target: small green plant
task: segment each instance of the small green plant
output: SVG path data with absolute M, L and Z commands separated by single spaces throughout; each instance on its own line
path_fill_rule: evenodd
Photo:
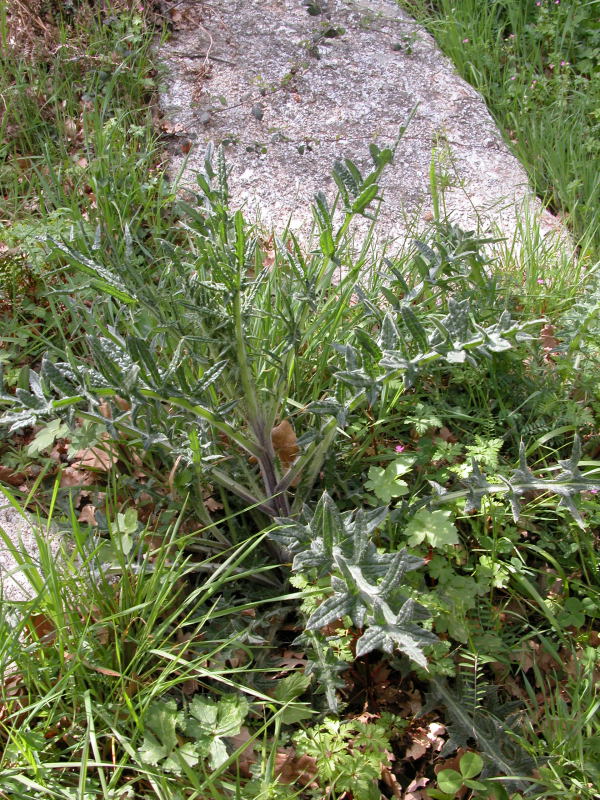
M 499 783 L 492 781 L 478 778 L 485 763 L 479 754 L 471 752 L 465 752 L 460 759 L 458 771 L 454 769 L 443 769 L 437 773 L 437 789 L 428 789 L 428 794 L 436 800 L 451 800 L 459 795 L 464 788 L 472 790 L 470 797 L 474 800 L 509 800 L 509 795 L 506 789 Z M 522 796 L 514 794 L 510 796 L 515 800 Z
M 390 764 L 391 747 L 388 734 L 384 726 L 379 723 L 364 723 L 357 721 L 343 721 L 328 717 L 319 725 L 294 735 L 294 742 L 299 753 L 315 758 L 318 780 L 323 790 L 333 797 L 341 797 L 346 791 L 365 800 L 378 800 L 381 796 L 378 784 L 382 771 L 382 767 Z
M 201 759 L 206 759 L 210 768 L 214 770 L 222 766 L 229 759 L 225 739 L 238 735 L 250 706 L 242 695 L 226 695 L 217 700 L 196 695 L 185 709 L 179 711 L 174 700 L 153 702 L 144 714 L 144 739 L 138 751 L 141 762 L 153 766 L 159 766 L 163 771 L 182 774 L 184 765 L 195 767 Z M 183 744 L 180 740 L 183 735 L 188 741 Z

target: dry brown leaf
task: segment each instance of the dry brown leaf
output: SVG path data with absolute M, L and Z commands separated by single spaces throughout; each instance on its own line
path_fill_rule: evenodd
M 55 638 L 56 630 L 53 622 L 49 617 L 42 613 L 37 613 L 29 616 L 31 624 L 26 624 L 31 634 L 35 631 L 36 636 L 40 639 L 49 640 Z
M 14 486 L 18 486 L 25 482 L 26 478 L 25 474 L 13 472 L 10 468 L 0 465 L 0 481 L 8 484 Z
M 299 666 L 304 668 L 306 665 L 306 657 L 304 652 L 291 650 L 284 650 L 281 658 L 276 661 L 278 666 L 282 667 L 282 673 L 293 669 Z
M 429 778 L 422 776 L 414 779 L 407 787 L 403 796 L 403 800 L 427 800 L 429 797 L 425 789 L 429 782 Z
M 251 778 L 251 773 L 250 766 L 256 762 L 257 758 L 256 752 L 254 748 L 249 729 L 245 725 L 236 736 L 228 737 L 228 742 L 235 751 L 246 745 L 238 757 L 235 763 L 243 777 Z
M 61 472 L 60 483 L 61 488 L 67 488 L 81 486 L 87 486 L 91 485 L 95 482 L 95 478 L 94 474 L 85 470 L 78 469 L 73 466 L 68 466 Z
M 280 461 L 283 468 L 288 469 L 293 463 L 299 452 L 296 435 L 292 426 L 289 421 L 284 419 L 276 426 L 271 430 L 271 441 L 276 454 Z
M 212 497 L 209 497 L 204 500 L 204 504 L 207 510 L 211 513 L 218 511 L 223 509 L 223 505 Z
M 550 324 L 546 324 L 540 331 L 540 340 L 543 350 L 547 352 L 555 351 L 560 345 L 559 340 L 554 336 L 556 329 L 554 325 Z
M 387 765 L 382 765 L 381 778 L 390 791 L 393 798 L 402 798 L 402 788 L 396 777 Z
M 445 426 L 442 426 L 439 430 L 437 435 L 445 442 L 454 443 L 458 442 L 458 438 Z
M 431 743 L 432 749 L 437 752 L 441 750 L 445 743 L 445 741 L 442 737 L 446 730 L 445 726 L 443 724 L 436 722 L 432 722 L 429 726 L 427 737 Z
M 78 521 L 92 526 L 96 526 L 99 524 L 95 518 L 95 513 L 96 509 L 93 505 L 88 503 L 89 504 L 84 505 L 78 517 Z
M 71 466 L 77 469 L 84 470 L 91 470 L 103 472 L 108 472 L 114 465 L 117 459 L 117 454 L 115 446 L 107 441 L 108 437 L 103 436 L 105 443 L 101 446 L 95 446 L 78 451 L 71 462 Z
M 307 755 L 296 756 L 295 752 L 293 748 L 285 748 L 280 750 L 276 753 L 275 762 L 275 774 L 282 783 L 289 784 L 299 782 L 303 785 L 313 784 L 318 772 L 315 758 Z
M 431 745 L 423 731 L 419 731 L 417 734 L 413 734 L 413 740 L 411 744 L 407 749 L 404 756 L 407 759 L 417 760 L 423 757 Z
M 445 726 L 437 722 L 432 722 L 426 728 L 420 727 L 410 731 L 412 738 L 412 742 L 406 751 L 405 758 L 410 758 L 416 760 L 424 756 L 426 752 L 430 749 L 436 752 L 441 750 L 445 742 L 441 734 L 445 733 Z
M 64 132 L 68 140 L 74 139 L 77 135 L 78 131 L 78 127 L 76 121 L 70 118 L 64 121 Z

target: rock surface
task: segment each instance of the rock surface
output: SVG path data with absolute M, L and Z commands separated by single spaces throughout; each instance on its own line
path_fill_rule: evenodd
M 394 143 L 400 126 L 416 105 L 416 112 L 381 182 L 385 200 L 381 210 L 379 231 L 389 238 L 401 236 L 413 220 L 430 221 L 434 210 L 431 188 L 452 221 L 468 229 L 496 224 L 510 236 L 525 208 L 541 209 L 531 194 L 523 168 L 507 149 L 480 95 L 459 76 L 428 34 L 392 0 L 204 0 L 199 4 L 184 0 L 173 11 L 175 32 L 159 51 L 167 70 L 161 104 L 165 115 L 164 130 L 173 140 L 173 174 L 184 169 L 184 184 L 194 185 L 194 171 L 201 171 L 207 142 L 223 143 L 231 173 L 232 206 L 245 208 L 250 221 L 258 217 L 267 228 L 281 228 L 291 219 L 291 228 L 306 232 L 311 223 L 310 202 L 319 189 L 332 198 L 336 189 L 330 173 L 336 159 L 351 158 L 362 171 L 370 166 L 369 143 L 384 147 Z M 555 219 L 546 213 L 543 225 L 549 231 Z
M 1 537 L 0 539 L 0 599 L 8 601 L 23 601 L 34 597 L 35 593 L 30 583 Z M 0 527 L 18 550 L 29 555 L 36 566 L 39 553 L 33 524 L 10 506 L 0 507 Z M 49 538 L 45 536 L 53 553 L 57 553 L 59 549 L 59 540 L 55 535 Z

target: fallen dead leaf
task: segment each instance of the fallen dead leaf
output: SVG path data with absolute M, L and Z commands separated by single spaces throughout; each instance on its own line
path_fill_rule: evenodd
M 307 755 L 303 755 L 297 756 L 293 748 L 285 748 L 277 751 L 275 759 L 275 774 L 282 783 L 289 784 L 299 782 L 305 785 L 314 785 L 314 781 L 318 773 L 315 758 Z
M 407 759 L 417 760 L 423 757 L 426 753 L 430 746 L 430 743 L 427 738 L 426 734 L 422 731 L 417 734 L 413 734 L 413 740 L 410 746 L 406 750 L 404 756 Z
M 425 789 L 429 782 L 429 778 L 422 776 L 414 779 L 407 787 L 403 796 L 403 800 L 428 800 L 429 796 Z
M 71 463 L 72 467 L 82 470 L 91 470 L 103 472 L 109 472 L 115 464 L 117 459 L 117 453 L 115 445 L 108 441 L 108 435 L 103 435 L 104 443 L 102 446 L 96 446 L 77 451 Z
M 95 475 L 91 472 L 79 469 L 73 466 L 68 466 L 61 472 L 60 483 L 61 488 L 67 488 L 92 485 L 95 481 Z
M 95 517 L 95 513 L 96 509 L 93 505 L 88 503 L 82 508 L 78 517 L 78 521 L 93 526 L 97 526 L 98 523 Z
M 235 763 L 243 777 L 251 778 L 251 772 L 250 767 L 256 762 L 257 758 L 256 752 L 254 748 L 249 729 L 245 725 L 236 736 L 228 737 L 228 742 L 235 751 L 246 745 L 239 755 Z
M 8 484 L 14 486 L 18 486 L 26 481 L 26 477 L 24 473 L 19 473 L 13 472 L 10 468 L 0 465 L 0 481 Z
M 442 426 L 438 431 L 437 435 L 445 442 L 454 443 L 458 442 L 458 438 L 445 426 Z
M 435 751 L 441 750 L 445 742 L 446 741 L 442 738 L 446 731 L 445 725 L 437 722 L 433 722 L 429 724 L 429 729 L 427 733 L 427 737 L 430 741 L 432 745 L 432 749 Z
M 223 509 L 223 505 L 212 497 L 209 497 L 204 500 L 204 504 L 207 510 L 211 513 L 218 511 Z
M 299 452 L 296 435 L 292 426 L 289 421 L 284 419 L 276 426 L 271 430 L 271 441 L 276 454 L 280 461 L 283 468 L 288 469 L 293 463 Z
M 280 659 L 276 662 L 278 666 L 282 667 L 282 672 L 275 677 L 279 677 L 286 672 L 294 669 L 297 667 L 306 667 L 306 657 L 304 652 L 289 650 L 284 650 Z

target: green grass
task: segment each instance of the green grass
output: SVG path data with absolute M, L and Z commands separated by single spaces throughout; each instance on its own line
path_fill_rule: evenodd
M 156 800 L 320 798 L 375 800 L 422 777 L 434 796 L 446 799 L 433 768 L 455 769 L 443 749 L 407 758 L 408 749 L 437 735 L 482 755 L 484 767 L 465 796 L 475 800 L 598 796 L 598 644 L 600 632 L 598 298 L 593 262 L 598 233 L 593 195 L 568 190 L 575 163 L 543 148 L 527 126 L 515 135 L 542 194 L 569 214 L 581 258 L 550 251 L 533 228 L 494 248 L 437 218 L 420 244 L 386 260 L 352 250 L 352 221 L 377 183 L 385 158 L 376 157 L 370 176 L 337 177 L 347 215 L 336 225 L 321 198 L 315 205 L 315 237 L 307 249 L 290 238 L 266 253 L 263 234 L 228 209 L 226 166 L 218 153 L 207 159 L 197 197 L 182 202 L 165 176 L 152 112 L 157 78 L 149 46 L 160 25 L 131 2 L 100 10 L 81 1 L 71 14 L 63 3 L 49 4 L 62 46 L 28 59 L 3 48 L 0 181 L 3 203 L 1 455 L 4 503 L 38 516 L 39 562 L 11 542 L 30 600 L 4 603 L 0 620 L 0 796 Z M 503 121 L 522 107 L 521 126 L 543 125 L 547 136 L 566 137 L 564 104 L 589 127 L 596 80 L 581 48 L 596 35 L 574 36 L 574 14 L 590 24 L 594 4 L 526 7 L 511 2 L 461 3 L 452 28 L 443 2 L 418 8 Z M 566 52 L 579 78 L 566 90 L 561 69 L 549 70 L 547 59 Z M 64 554 L 54 559 L 45 538 L 56 528 L 64 535 Z M 544 92 L 526 105 L 520 95 L 539 73 Z M 282 445 L 270 433 L 284 419 L 290 423 Z M 7 6 L 1 7 L 0 34 L 7 41 Z

